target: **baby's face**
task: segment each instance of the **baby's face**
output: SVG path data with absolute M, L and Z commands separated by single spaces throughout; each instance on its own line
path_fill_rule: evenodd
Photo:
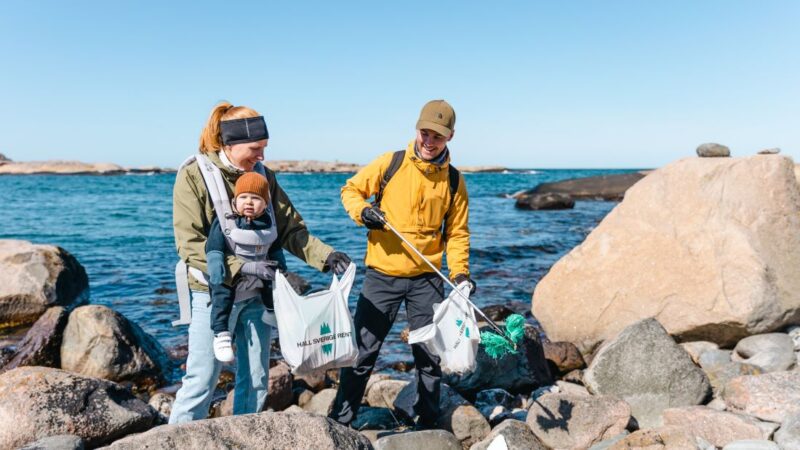
M 243 193 L 235 198 L 235 208 L 240 215 L 250 219 L 258 217 L 265 211 L 266 205 L 266 200 L 256 194 L 250 193 Z

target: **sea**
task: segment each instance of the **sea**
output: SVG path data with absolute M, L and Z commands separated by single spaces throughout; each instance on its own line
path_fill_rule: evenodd
M 106 305 L 120 312 L 158 340 L 167 350 L 186 349 L 187 327 L 171 327 L 171 321 L 177 319 L 178 309 L 174 279 L 174 266 L 178 259 L 174 243 L 172 223 L 172 191 L 175 173 L 126 175 L 0 175 L 0 239 L 18 239 L 60 246 L 75 256 L 86 269 L 90 283 L 90 303 Z M 502 172 L 464 174 L 470 199 L 469 225 L 471 233 L 470 267 L 479 291 L 471 298 L 478 306 L 504 305 L 534 321 L 530 314 L 532 294 L 538 282 L 556 261 L 581 242 L 617 203 L 601 201 L 577 201 L 574 210 L 530 211 L 516 209 L 510 194 L 532 188 L 541 183 L 581 177 L 624 173 L 636 170 L 522 169 Z M 354 311 L 363 278 L 366 230 L 355 225 L 343 209 L 339 194 L 341 187 L 352 174 L 280 173 L 277 177 L 312 233 L 338 250 L 346 252 L 360 267 L 349 301 Z M 378 370 L 393 372 L 399 365 L 412 362 L 410 348 L 400 340 L 400 333 L 407 325 L 403 307 L 376 363 Z M 303 277 L 316 289 L 324 289 L 331 281 L 331 275 L 318 272 L 287 253 L 288 268 Z M 180 370 L 175 370 L 172 378 L 180 377 Z

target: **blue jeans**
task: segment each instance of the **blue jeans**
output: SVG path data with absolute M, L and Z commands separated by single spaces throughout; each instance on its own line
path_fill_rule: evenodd
M 262 315 L 265 310 L 260 296 L 233 304 L 230 323 L 234 333 L 234 342 L 236 346 L 236 361 L 233 415 L 260 412 L 266 400 L 267 394 L 271 327 L 262 321 Z M 189 327 L 188 352 L 186 374 L 182 380 L 183 384 L 177 393 L 169 419 L 170 424 L 189 422 L 207 417 L 222 365 L 214 356 L 213 347 L 214 334 L 211 328 L 211 312 L 210 297 L 207 292 L 191 291 L 192 303 L 191 323 Z

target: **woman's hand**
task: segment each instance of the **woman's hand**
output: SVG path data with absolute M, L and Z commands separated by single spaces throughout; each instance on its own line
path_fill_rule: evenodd
M 332 269 L 335 274 L 339 275 L 343 274 L 351 263 L 351 260 L 344 252 L 332 251 L 326 259 L 325 265 L 323 269 L 326 272 Z

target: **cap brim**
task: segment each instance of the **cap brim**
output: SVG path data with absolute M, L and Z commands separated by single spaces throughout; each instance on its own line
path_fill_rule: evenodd
M 446 137 L 450 137 L 453 131 L 442 125 L 433 122 L 427 121 L 419 120 L 416 125 L 416 129 L 420 130 L 421 129 L 427 129 L 432 130 Z

